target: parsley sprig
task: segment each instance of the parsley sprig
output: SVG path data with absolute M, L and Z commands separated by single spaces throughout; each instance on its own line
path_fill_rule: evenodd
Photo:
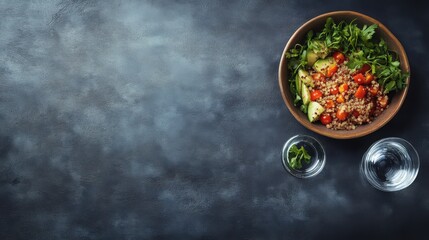
M 310 163 L 311 157 L 303 146 L 302 145 L 299 149 L 294 143 L 289 150 L 288 155 L 288 162 L 290 166 L 294 169 L 298 169 L 302 168 L 302 161 L 305 161 L 307 164 Z
M 321 32 L 316 33 L 309 31 L 306 37 L 305 43 L 296 45 L 285 54 L 288 59 L 288 67 L 291 72 L 291 78 L 290 87 L 293 94 L 298 95 L 294 84 L 294 80 L 298 69 L 307 67 L 307 52 L 311 51 L 321 56 L 325 56 L 334 51 L 341 50 L 349 59 L 347 65 L 350 69 L 355 70 L 360 68 L 365 64 L 371 65 L 371 71 L 376 77 L 385 94 L 394 91 L 399 91 L 405 87 L 405 82 L 410 73 L 403 72 L 400 68 L 400 63 L 397 54 L 389 50 L 385 41 L 381 39 L 377 42 L 374 38 L 378 26 L 375 24 L 369 26 L 365 25 L 361 28 L 356 24 L 354 20 L 349 23 L 342 21 L 337 24 L 332 18 L 328 18 Z M 299 99 L 294 100 L 299 102 Z

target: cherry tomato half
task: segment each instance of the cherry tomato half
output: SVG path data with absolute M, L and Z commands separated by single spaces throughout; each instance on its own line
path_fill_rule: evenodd
M 369 90 L 372 96 L 376 96 L 378 92 L 378 88 L 376 87 L 371 87 L 370 90 Z
M 334 60 L 339 64 L 342 64 L 344 62 L 345 58 L 344 54 L 340 52 L 334 52 L 333 55 Z
M 357 98 L 361 99 L 365 97 L 366 93 L 366 90 L 365 89 L 361 84 L 356 91 L 355 96 Z
M 319 81 L 324 81 L 326 80 L 324 75 L 322 73 L 316 72 L 318 73 L 315 73 L 311 75 L 314 80 Z
M 336 73 L 338 69 L 338 65 L 335 64 L 328 68 L 327 72 L 326 77 L 331 77 Z
M 338 120 L 342 121 L 346 120 L 348 116 L 348 112 L 346 112 L 344 108 L 346 107 L 342 107 L 338 109 L 336 113 L 336 116 Z
M 311 90 L 310 96 L 310 100 L 313 101 L 317 100 L 318 99 L 323 96 L 323 93 L 319 90 L 313 90 L 312 92 Z
M 373 79 L 374 81 L 374 75 L 368 72 L 365 74 L 365 79 L 364 84 L 370 84 Z
M 339 93 L 338 87 L 336 86 L 334 86 L 334 87 L 330 89 L 330 94 L 335 95 Z
M 320 119 L 321 123 L 324 125 L 326 125 L 332 122 L 332 117 L 328 114 L 323 114 Z
M 364 75 L 361 73 L 357 73 L 359 74 L 355 74 L 353 77 L 354 82 L 356 82 L 358 84 L 365 84 L 366 79 Z
M 333 100 L 328 99 L 327 101 L 326 99 L 326 102 L 325 107 L 328 109 L 336 107 L 335 106 L 335 104 Z

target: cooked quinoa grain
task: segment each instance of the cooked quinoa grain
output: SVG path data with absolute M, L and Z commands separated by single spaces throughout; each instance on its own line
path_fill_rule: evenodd
M 359 84 L 354 81 L 353 76 L 360 73 L 357 71 L 352 72 L 345 64 L 348 62 L 343 63 L 338 65 L 338 70 L 330 78 L 326 78 L 322 80 L 314 81 L 314 86 L 310 88 L 310 91 L 319 90 L 323 93 L 322 97 L 315 100 L 325 108 L 324 114 L 329 114 L 333 118 L 331 122 L 325 125 L 327 128 L 335 130 L 352 130 L 360 125 L 370 123 L 388 107 L 388 96 L 382 93 L 378 82 L 374 80 L 366 84 Z M 317 72 L 311 69 L 309 74 L 314 74 Z M 343 114 L 339 119 L 338 114 L 339 110 Z M 364 76 L 370 74 L 369 72 L 361 74 Z M 362 87 L 359 93 L 359 86 L 363 86 Z M 365 95 L 358 95 L 363 93 Z M 346 116 L 344 120 L 342 119 Z

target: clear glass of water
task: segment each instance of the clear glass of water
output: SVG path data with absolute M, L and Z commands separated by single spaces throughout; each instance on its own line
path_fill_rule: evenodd
M 404 189 L 413 183 L 418 173 L 420 163 L 418 154 L 414 147 L 407 141 L 401 138 L 391 137 L 389 138 L 381 139 L 370 146 L 363 156 L 360 169 L 361 173 L 373 187 L 382 191 L 390 192 Z
M 285 168 L 289 173 L 298 178 L 307 178 L 315 176 L 320 173 L 323 169 L 325 165 L 326 155 L 323 146 L 314 138 L 310 136 L 304 135 L 297 135 L 290 138 L 284 145 L 282 152 L 282 163 Z M 303 146 L 311 157 L 309 163 L 303 162 L 302 167 L 303 168 L 297 169 L 292 168 L 289 163 L 289 150 L 294 144 L 299 148 Z

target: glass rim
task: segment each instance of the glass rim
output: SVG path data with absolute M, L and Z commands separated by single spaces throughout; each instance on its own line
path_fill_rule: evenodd
M 368 148 L 363 155 L 360 168 L 361 173 L 362 173 L 367 181 L 374 187 L 379 190 L 387 192 L 392 192 L 401 190 L 406 188 L 412 184 L 417 177 L 419 171 L 420 165 L 420 158 L 418 153 L 414 146 L 408 141 L 402 138 L 398 137 L 386 137 L 378 140 L 372 144 Z M 369 168 L 369 163 L 368 155 L 374 148 L 384 143 L 395 143 L 399 144 L 404 147 L 408 155 L 410 155 L 410 166 L 407 170 L 411 170 L 410 174 L 405 179 L 398 183 L 392 186 L 388 186 L 381 184 L 368 168 Z
M 297 134 L 287 140 L 283 146 L 282 151 L 281 158 L 283 166 L 289 173 L 295 177 L 304 179 L 305 178 L 309 178 L 318 175 L 323 169 L 325 165 L 326 159 L 326 155 L 325 150 L 322 144 L 318 140 L 311 136 L 301 134 Z M 305 142 L 311 145 L 317 153 L 318 158 L 315 160 L 318 162 L 307 171 L 301 171 L 291 168 L 288 163 L 288 155 L 287 153 L 294 142 Z

